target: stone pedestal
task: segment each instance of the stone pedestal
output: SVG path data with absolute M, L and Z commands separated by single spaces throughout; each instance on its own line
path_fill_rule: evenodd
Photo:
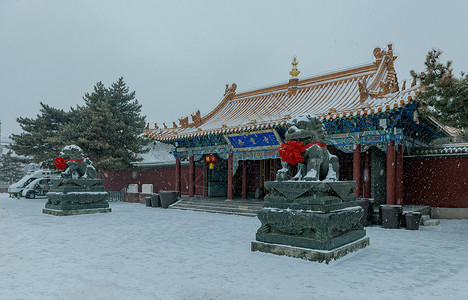
M 363 238 L 358 240 L 347 244 L 329 251 L 319 250 L 310 249 L 306 248 L 295 247 L 283 245 L 253 241 L 251 245 L 251 251 L 256 251 L 281 255 L 308 260 L 310 261 L 325 262 L 328 264 L 332 259 L 336 260 L 350 253 L 358 250 L 364 248 L 370 244 L 370 240 L 367 236 Z
M 59 179 L 51 179 L 52 186 L 47 196 L 48 200 L 43 211 L 43 213 L 54 215 L 68 215 L 85 214 L 107 212 L 111 211 L 108 201 L 108 194 L 104 188 L 102 179 L 68 179 L 63 178 Z
M 338 248 L 353 245 L 356 241 L 363 240 L 358 245 L 348 248 L 353 250 L 365 247 L 369 244 L 369 240 L 365 238 L 366 232 L 360 221 L 364 213 L 362 208 L 358 205 L 356 196 L 352 193 L 356 183 L 352 181 L 341 182 L 337 181 L 286 181 L 278 182 L 265 182 L 265 187 L 269 190 L 269 194 L 265 197 L 264 207 L 258 211 L 257 215 L 262 224 L 256 234 L 256 241 L 263 243 L 260 247 L 257 242 L 252 242 L 252 250 L 268 252 L 278 254 L 277 247 L 268 247 L 263 244 L 269 244 L 282 245 L 280 252 L 284 252 L 284 247 L 298 247 L 320 251 L 331 251 Z M 309 259 L 320 261 L 321 259 Z

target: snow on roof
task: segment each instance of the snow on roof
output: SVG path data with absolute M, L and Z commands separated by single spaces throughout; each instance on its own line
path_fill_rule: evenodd
M 443 155 L 464 154 L 468 154 L 468 143 L 452 143 L 450 144 L 446 144 L 430 146 L 422 148 L 415 149 L 416 154 L 421 155 Z
M 138 154 L 138 157 L 143 159 L 137 162 L 133 163 L 134 165 L 139 166 L 158 165 L 171 164 L 175 163 L 175 159 L 171 152 L 175 149 L 170 145 L 166 144 L 156 141 L 153 143 L 151 143 L 145 148 L 150 150 L 145 153 Z

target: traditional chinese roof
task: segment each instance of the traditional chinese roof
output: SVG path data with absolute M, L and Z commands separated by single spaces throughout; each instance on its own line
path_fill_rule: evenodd
M 391 43 L 386 51 L 379 48 L 374 49 L 375 61 L 364 65 L 308 78 L 299 79 L 293 76 L 289 82 L 250 91 L 236 93 L 237 84 L 226 86 L 224 98 L 213 110 L 202 116 L 199 111 L 192 118 L 191 124 L 187 118 L 179 119 L 179 126 L 174 122 L 172 128 L 146 128 L 146 135 L 156 140 L 165 141 L 211 135 L 226 134 L 254 130 L 266 129 L 284 125 L 291 116 L 302 114 L 315 114 L 323 121 L 343 118 L 368 116 L 394 110 L 405 106 L 413 101 L 420 88 L 416 86 L 406 89 L 403 83 L 403 91 L 400 91 L 393 63 L 397 57 L 393 55 Z
M 468 143 L 453 143 L 451 144 L 444 144 L 418 148 L 414 150 L 417 155 L 429 156 L 432 155 L 468 155 Z

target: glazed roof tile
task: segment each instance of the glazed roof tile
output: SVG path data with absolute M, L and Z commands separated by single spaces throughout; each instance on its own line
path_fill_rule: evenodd
M 363 116 L 389 111 L 402 107 L 411 102 L 419 90 L 418 86 L 394 93 L 382 93 L 382 86 L 386 83 L 394 84 L 396 75 L 393 65 L 393 53 L 390 46 L 388 52 L 383 51 L 385 55 L 375 62 L 341 71 L 302 79 L 251 91 L 235 94 L 235 84 L 226 90 L 225 98 L 214 109 L 202 117 L 198 125 L 190 124 L 183 127 L 158 129 L 147 129 L 146 134 L 151 138 L 162 141 L 225 133 L 230 133 L 269 128 L 285 124 L 290 117 L 300 114 L 315 114 L 324 121 L 334 119 Z M 369 95 L 364 100 L 359 87 L 359 82 L 365 84 Z
M 453 143 L 451 144 L 446 144 L 430 146 L 422 148 L 419 148 L 415 150 L 417 155 L 450 155 L 459 154 L 457 155 L 464 154 L 468 154 L 468 143 Z

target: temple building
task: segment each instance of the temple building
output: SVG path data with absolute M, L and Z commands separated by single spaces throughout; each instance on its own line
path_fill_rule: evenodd
M 168 126 L 148 125 L 145 134 L 157 144 L 170 145 L 175 159 L 171 164 L 142 162 L 139 167 L 146 181 L 151 181 L 151 174 L 164 171 L 165 185 L 153 181 L 160 189 L 175 189 L 183 195 L 193 196 L 237 198 L 261 198 L 265 192 L 264 182 L 274 180 L 280 164 L 278 149 L 283 141 L 287 122 L 293 116 L 304 114 L 313 114 L 319 117 L 326 129 L 329 150 L 339 158 L 341 167 L 340 180 L 353 180 L 358 183 L 354 193 L 359 197 L 374 198 L 377 204 L 405 204 L 405 193 L 406 175 L 404 157 L 413 157 L 429 146 L 433 140 L 457 135 L 460 131 L 444 126 L 421 112 L 421 103 L 417 103 L 416 97 L 421 88 L 415 81 L 399 83 L 394 66 L 396 58 L 391 43 L 385 49 L 377 48 L 373 50 L 374 62 L 308 78 L 299 78 L 298 61 L 294 58 L 288 82 L 245 92 L 237 92 L 237 84 L 227 85 L 221 102 L 211 111 L 202 115 L 199 111 Z M 142 170 L 143 165 L 148 171 Z

